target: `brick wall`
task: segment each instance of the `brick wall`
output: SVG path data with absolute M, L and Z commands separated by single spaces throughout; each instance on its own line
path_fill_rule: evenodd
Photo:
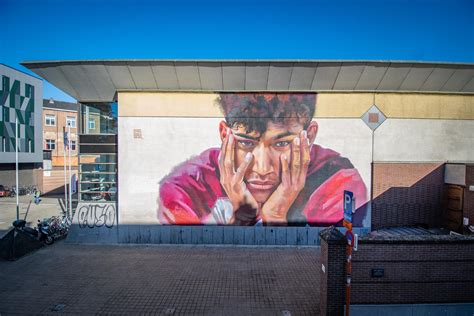
M 52 156 L 52 165 L 53 167 L 64 166 L 65 163 L 64 158 L 63 156 Z M 71 160 L 71 165 L 77 168 L 78 164 L 78 160 L 77 151 L 74 151 L 75 153 L 73 157 L 73 152 L 71 152 L 71 157 L 70 162 Z M 69 166 L 69 158 L 70 157 L 66 156 L 66 165 Z
M 356 304 L 440 303 L 470 302 L 474 301 L 474 244 L 474 238 L 462 238 L 450 236 L 413 236 L 408 240 L 396 240 L 388 241 L 372 240 L 360 241 L 359 250 L 353 254 L 352 282 L 352 290 L 351 303 Z M 380 278 L 371 277 L 371 273 L 373 268 L 384 268 L 384 276 Z
M 461 303 L 474 301 L 474 237 L 465 236 L 433 235 L 423 236 L 377 237 L 362 237 L 359 242 L 359 249 L 352 256 L 351 305 L 362 304 L 409 304 L 432 303 Z M 327 260 L 333 256 L 338 258 L 339 262 L 328 261 L 339 267 L 344 261 L 344 249 L 330 247 L 325 250 L 326 245 L 322 242 L 321 246 L 322 260 Z M 330 283 L 335 283 L 341 288 L 345 282 L 337 275 L 333 278 L 328 274 L 327 287 L 336 287 Z M 374 277 L 372 273 L 373 269 L 384 269 L 383 277 Z M 338 297 L 332 298 L 337 302 L 341 302 L 345 295 L 344 290 L 339 290 Z M 331 266 L 325 268 L 331 271 Z
M 66 125 L 67 117 L 72 117 L 76 118 L 76 127 L 71 129 L 71 141 L 76 141 L 76 149 L 71 152 L 71 156 L 77 156 L 77 147 L 78 149 L 77 134 L 78 118 L 76 112 L 56 110 L 50 109 L 43 109 L 43 149 L 46 149 L 46 139 L 50 139 L 55 140 L 56 144 L 56 149 L 52 151 L 53 161 L 53 166 L 63 166 L 62 158 L 64 154 L 63 127 L 67 126 Z M 53 126 L 49 126 L 45 125 L 45 121 L 46 115 L 54 115 L 56 119 L 56 124 Z
M 444 181 L 444 164 L 434 163 L 375 163 L 374 168 L 372 220 L 372 229 L 389 226 L 410 225 L 420 224 L 432 227 L 436 227 L 440 225 L 440 219 L 442 208 L 442 197 Z
M 55 169 L 43 172 L 46 174 L 43 178 L 43 187 L 42 192 L 45 194 L 63 194 L 65 186 L 64 185 L 64 173 L 63 169 Z M 78 172 L 77 167 L 71 169 L 72 174 L 76 174 L 76 180 L 78 177 Z
M 469 223 L 470 225 L 474 225 L 474 191 L 469 191 L 469 186 L 474 186 L 474 165 L 467 165 L 466 168 L 466 187 L 464 191 L 464 199 L 463 212 L 463 216 L 469 218 Z
M 343 315 L 344 311 L 343 308 L 345 296 L 340 294 L 345 292 L 345 252 L 346 244 L 345 237 L 337 229 L 329 228 L 320 233 L 321 241 L 321 260 L 320 295 L 320 315 Z

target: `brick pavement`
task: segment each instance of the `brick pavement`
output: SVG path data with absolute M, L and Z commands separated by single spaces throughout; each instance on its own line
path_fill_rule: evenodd
M 0 314 L 57 314 L 61 313 L 84 314 L 126 314 L 199 315 L 291 315 L 317 315 L 319 310 L 319 247 L 298 248 L 294 247 L 255 247 L 127 245 L 78 245 L 59 242 L 51 246 L 43 248 L 14 262 L 0 261 Z M 55 307 L 61 311 L 54 311 Z

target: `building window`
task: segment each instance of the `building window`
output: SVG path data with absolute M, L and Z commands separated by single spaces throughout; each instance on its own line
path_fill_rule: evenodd
M 31 153 L 32 151 L 32 143 L 31 139 L 28 139 L 28 147 L 27 152 Z
M 80 113 L 81 119 L 77 124 L 81 123 L 83 125 L 79 126 L 81 134 L 117 134 L 117 102 L 114 103 L 83 104 L 82 104 Z M 91 123 L 92 120 L 95 123 Z
M 48 126 L 55 126 L 56 124 L 56 117 L 57 116 L 53 115 L 46 114 L 45 119 L 45 125 Z
M 78 122 L 81 135 L 77 141 L 80 149 L 78 147 L 79 190 L 78 201 L 90 201 L 113 202 L 117 201 L 117 155 L 116 151 L 117 141 L 117 102 L 113 103 L 81 104 L 80 118 Z
M 67 116 L 66 122 L 66 126 L 70 126 L 72 128 L 76 128 L 76 117 L 73 117 Z
M 6 152 L 6 138 L 4 137 L 2 137 L 2 151 L 5 152 Z
M 55 148 L 56 143 L 55 145 L 55 140 L 47 139 L 46 140 L 46 150 L 55 150 L 56 146 Z
M 77 141 L 73 140 L 71 142 L 71 150 L 74 151 L 76 150 L 76 142 Z

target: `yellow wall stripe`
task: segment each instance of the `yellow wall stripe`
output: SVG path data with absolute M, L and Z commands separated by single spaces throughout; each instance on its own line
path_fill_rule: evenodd
M 317 99 L 316 117 L 325 118 L 359 118 L 375 103 L 388 118 L 403 118 L 412 119 L 416 118 L 441 119 L 474 119 L 474 96 L 464 95 L 424 94 L 408 93 L 319 93 Z M 163 117 L 223 117 L 222 113 L 215 103 L 218 94 L 210 93 L 164 92 L 118 92 L 119 116 L 136 117 L 148 117 L 152 116 Z

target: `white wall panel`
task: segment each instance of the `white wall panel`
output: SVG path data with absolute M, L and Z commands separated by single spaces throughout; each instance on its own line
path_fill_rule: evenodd
M 120 223 L 144 223 L 157 222 L 156 215 L 159 181 L 172 170 L 172 168 L 211 147 L 219 147 L 220 143 L 218 131 L 218 125 L 221 119 L 215 118 L 198 119 L 194 118 L 168 118 L 146 117 L 139 118 L 125 117 L 119 117 L 118 157 L 119 161 L 119 189 Z M 141 129 L 142 139 L 133 138 L 133 129 Z
M 420 119 L 388 119 L 375 131 L 375 138 L 374 161 L 380 161 L 403 162 L 429 162 L 452 161 L 474 161 L 474 120 L 442 120 Z
M 371 178 L 370 174 L 371 152 L 371 131 L 361 119 L 316 119 L 319 128 L 317 137 L 315 143 L 327 148 L 333 149 L 338 152 L 343 156 L 349 158 L 361 175 L 368 188 L 370 183 Z
M 119 219 L 121 223 L 157 223 L 156 215 L 159 181 L 171 171 L 174 167 L 209 148 L 220 147 L 218 125 L 222 118 L 175 118 L 153 117 L 119 117 L 118 157 L 119 161 L 119 198 L 120 214 Z M 371 130 L 359 119 L 318 119 L 319 129 L 315 143 L 334 150 L 349 158 L 361 175 L 367 187 L 370 188 Z M 134 129 L 141 129 L 142 138 L 134 138 Z

